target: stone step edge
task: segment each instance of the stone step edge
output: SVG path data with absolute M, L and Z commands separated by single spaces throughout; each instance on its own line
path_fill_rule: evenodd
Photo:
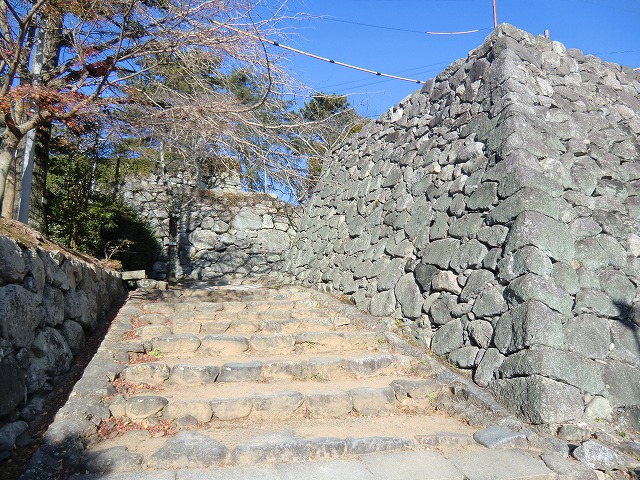
M 339 357 L 314 357 L 304 360 L 249 360 L 245 362 L 226 362 L 220 365 L 212 364 L 207 365 L 175 364 L 171 367 L 161 361 L 132 364 L 124 368 L 118 377 L 132 384 L 164 385 L 170 383 L 174 385 L 204 385 L 218 382 L 251 381 L 259 382 L 287 378 L 295 380 L 317 379 L 324 380 L 348 375 L 356 378 L 376 376 L 390 370 L 394 372 L 408 372 L 413 368 L 410 357 L 394 354 L 374 354 L 366 356 L 349 358 Z
M 437 385 L 427 380 L 394 380 L 386 387 L 356 387 L 346 390 L 316 390 L 306 393 L 294 390 L 281 390 L 268 393 L 254 393 L 249 395 L 213 398 L 204 400 L 196 399 L 177 400 L 158 395 L 141 394 L 127 397 L 116 395 L 108 406 L 112 418 L 127 418 L 133 421 L 151 419 L 182 420 L 190 417 L 197 422 L 206 423 L 217 421 L 226 421 L 258 416 L 291 418 L 292 415 L 298 414 L 307 419 L 322 418 L 341 418 L 354 415 L 371 417 L 396 411 L 402 411 L 402 406 L 417 409 L 429 408 L 440 391 Z
M 169 438 L 164 445 L 146 457 L 122 447 L 113 447 L 94 452 L 89 449 L 80 461 L 80 468 L 93 473 L 104 473 L 103 470 L 114 468 L 114 460 L 119 461 L 120 467 L 115 473 L 133 472 L 141 470 L 150 471 L 158 471 L 166 469 L 201 468 L 284 463 L 333 459 L 347 459 L 367 454 L 432 449 L 446 445 L 460 447 L 472 446 L 476 444 L 473 437 L 464 434 L 444 433 L 417 435 L 410 437 L 384 436 L 350 437 L 323 437 L 301 438 L 288 434 L 275 433 L 266 435 L 229 447 L 199 433 L 187 430 L 179 432 L 176 436 Z M 188 447 L 180 449 L 179 442 L 186 438 Z M 198 448 L 198 443 L 202 443 L 202 448 Z M 188 464 L 183 463 L 188 458 Z M 78 479 L 83 477 L 71 477 Z
M 168 335 L 190 334 L 199 335 L 224 334 L 230 331 L 240 335 L 248 333 L 253 334 L 261 332 L 291 334 L 298 333 L 345 331 L 349 331 L 350 327 L 349 323 L 343 320 L 332 320 L 324 321 L 318 318 L 294 319 L 272 320 L 248 320 L 244 319 L 230 320 L 195 320 L 174 322 L 168 319 L 169 324 L 155 324 L 151 323 L 131 329 L 139 336 L 143 335 L 148 331 L 166 331 Z M 252 332 L 241 332 L 240 327 L 247 328 L 254 327 Z M 300 330 L 300 327 L 312 327 L 316 329 Z M 162 335 L 150 333 L 153 337 Z M 288 330 L 293 325 L 295 329 Z

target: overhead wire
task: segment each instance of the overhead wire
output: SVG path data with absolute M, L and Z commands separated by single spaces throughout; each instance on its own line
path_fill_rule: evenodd
M 305 56 L 337 65 L 363 72 L 373 74 L 380 77 L 384 77 L 419 84 L 425 83 L 425 81 L 388 74 L 338 61 L 327 58 L 289 46 L 273 40 L 268 39 L 252 33 L 247 32 L 212 19 L 211 22 L 219 26 L 230 30 L 242 35 L 256 39 L 266 44 L 268 44 Z

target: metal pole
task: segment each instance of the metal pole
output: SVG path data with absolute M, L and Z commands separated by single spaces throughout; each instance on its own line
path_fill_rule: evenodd
M 494 28 L 497 28 L 498 24 L 497 21 L 497 11 L 496 0 L 492 0 L 493 10 L 493 16 Z

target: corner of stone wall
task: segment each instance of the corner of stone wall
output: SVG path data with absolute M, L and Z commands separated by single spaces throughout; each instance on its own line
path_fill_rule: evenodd
M 488 387 L 510 408 L 532 423 L 553 423 L 582 418 L 621 418 L 638 426 L 640 341 L 638 314 L 640 170 L 637 165 L 640 108 L 638 75 L 582 55 L 559 44 L 504 25 L 492 33 L 483 44 L 375 121 L 341 148 L 323 173 L 314 197 L 307 205 L 288 264 L 290 273 L 305 283 L 323 285 L 350 296 L 360 308 L 378 316 L 390 315 L 402 320 L 406 331 L 457 366 L 471 370 L 477 384 Z

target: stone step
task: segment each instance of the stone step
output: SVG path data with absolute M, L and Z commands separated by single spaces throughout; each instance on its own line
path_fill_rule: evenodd
M 326 331 L 338 329 L 343 330 L 349 325 L 348 319 L 311 318 L 297 319 L 293 318 L 285 319 L 263 319 L 237 318 L 224 320 L 216 318 L 213 321 L 210 317 L 188 316 L 172 316 L 165 320 L 154 315 L 151 320 L 156 323 L 151 323 L 135 328 L 136 333 L 142 340 L 149 340 L 155 337 L 173 334 L 221 334 L 225 333 L 242 334 L 248 334 L 260 332 L 271 333 L 284 333 Z
M 229 422 L 229 427 L 222 429 L 207 425 L 201 425 L 182 429 L 177 434 L 159 438 L 145 430 L 131 431 L 120 437 L 113 437 L 88 450 L 81 460 L 81 470 L 94 473 L 105 472 L 115 473 L 131 471 L 157 471 L 173 469 L 201 468 L 291 463 L 296 462 L 335 460 L 344 460 L 377 453 L 404 452 L 408 454 L 432 449 L 436 444 L 441 454 L 470 454 L 486 450 L 474 442 L 471 428 L 440 421 L 436 426 L 432 420 L 410 415 L 399 415 L 395 417 L 375 418 L 352 417 L 338 420 L 328 419 L 311 422 L 305 420 L 288 423 L 285 429 L 277 429 L 267 432 L 249 422 Z M 331 432 L 330 436 L 323 435 L 323 431 Z M 432 461 L 431 468 L 440 466 Z M 461 480 L 465 477 L 460 475 L 454 478 Z M 387 434 L 394 431 L 402 434 Z M 216 478 L 237 478 L 232 476 Z M 430 478 L 449 478 L 439 476 Z M 259 476 L 246 478 L 263 478 Z
M 251 359 L 245 356 L 228 356 L 212 359 L 205 357 L 181 359 L 170 359 L 130 365 L 124 369 L 121 375 L 127 382 L 138 384 L 160 385 L 164 384 L 195 385 L 207 384 L 219 381 L 232 381 L 235 374 L 239 379 L 252 378 L 260 382 L 270 382 L 284 379 L 301 381 L 305 379 L 319 381 L 336 380 L 346 378 L 361 378 L 382 375 L 408 373 L 414 365 L 413 358 L 402 355 L 381 353 L 357 354 L 352 352 L 342 356 L 329 356 L 293 355 L 284 358 L 272 357 Z
M 378 377 L 368 379 L 364 382 L 351 379 L 333 383 L 284 381 L 270 384 L 260 384 L 259 392 L 255 384 L 241 386 L 231 383 L 202 385 L 185 389 L 179 386 L 169 386 L 160 390 L 132 395 L 127 398 L 118 394 L 110 400 L 109 408 L 112 416 L 116 418 L 126 417 L 130 420 L 174 420 L 180 423 L 194 420 L 201 423 L 220 422 L 250 418 L 264 420 L 269 423 L 284 419 L 289 421 L 293 419 L 342 418 L 350 416 L 370 416 L 387 415 L 409 409 L 415 413 L 433 411 L 432 403 L 442 389 L 434 381 L 414 378 L 392 377 Z M 232 381 L 241 381 L 236 371 L 231 371 Z M 248 381 L 257 379 L 244 377 Z M 219 376 L 224 376 L 224 369 Z
M 153 337 L 150 341 L 152 350 L 162 355 L 180 355 L 197 353 L 203 355 L 240 354 L 245 352 L 259 354 L 284 354 L 308 352 L 319 353 L 339 352 L 346 350 L 373 350 L 385 345 L 385 338 L 373 332 L 356 331 L 352 332 L 306 332 L 291 334 L 254 334 L 249 336 L 220 334 L 216 335 L 175 334 Z

